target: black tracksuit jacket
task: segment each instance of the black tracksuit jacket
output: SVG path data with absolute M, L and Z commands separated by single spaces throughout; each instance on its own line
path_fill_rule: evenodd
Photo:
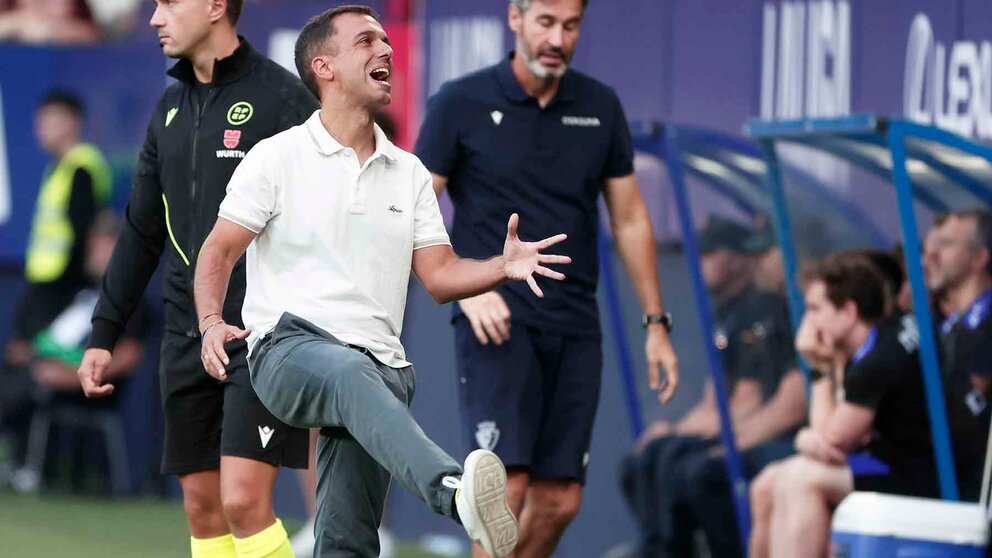
M 215 62 L 212 84 L 198 84 L 190 61 L 181 60 L 167 73 L 177 80 L 164 93 L 154 111 L 140 155 L 119 241 L 101 284 L 101 296 L 92 318 L 93 328 L 89 346 L 112 350 L 160 261 L 163 266 L 163 292 L 166 332 L 197 337 L 199 333 L 193 297 L 195 261 L 201 246 L 214 225 L 231 176 L 245 154 L 259 141 L 304 122 L 320 105 L 297 77 L 256 51 L 242 37 L 240 47 L 230 56 Z M 232 272 L 222 316 L 228 323 L 242 325 L 241 310 L 245 292 L 245 270 L 243 257 Z

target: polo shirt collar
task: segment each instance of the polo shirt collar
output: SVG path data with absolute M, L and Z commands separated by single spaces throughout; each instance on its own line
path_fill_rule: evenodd
M 508 55 L 497 67 L 497 79 L 504 93 L 510 100 L 520 102 L 526 101 L 532 98 L 521 86 L 513 72 L 511 64 L 513 59 L 516 55 L 515 51 L 511 51 Z M 551 104 L 562 101 L 569 102 L 575 100 L 575 80 L 574 71 L 570 68 L 561 79 L 559 89 Z
M 324 127 L 320 119 L 320 110 L 316 110 L 306 122 L 307 128 L 316 145 L 318 151 L 325 155 L 333 155 L 345 149 Z M 397 160 L 396 148 L 377 124 L 374 124 L 374 130 L 376 149 L 369 160 L 373 160 L 381 156 L 393 161 Z

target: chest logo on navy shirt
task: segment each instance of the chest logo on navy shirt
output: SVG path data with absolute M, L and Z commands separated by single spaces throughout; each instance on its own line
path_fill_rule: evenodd
M 593 127 L 601 127 L 601 122 L 598 117 L 582 116 L 562 116 L 561 121 L 563 126 Z
M 493 110 L 490 115 L 495 125 L 499 126 L 504 116 L 501 111 L 497 110 Z

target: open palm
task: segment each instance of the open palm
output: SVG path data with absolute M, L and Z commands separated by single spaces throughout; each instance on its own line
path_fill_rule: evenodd
M 547 268 L 544 264 L 571 264 L 571 258 L 563 255 L 542 254 L 541 251 L 550 247 L 566 239 L 568 235 L 560 234 L 535 242 L 524 242 L 519 239 L 517 232 L 519 221 L 519 216 L 515 213 L 509 218 L 507 236 L 505 241 L 503 255 L 505 263 L 505 271 L 508 279 L 526 281 L 534 293 L 539 297 L 543 297 L 543 293 L 533 277 L 534 273 L 559 281 L 564 279 L 565 275 Z

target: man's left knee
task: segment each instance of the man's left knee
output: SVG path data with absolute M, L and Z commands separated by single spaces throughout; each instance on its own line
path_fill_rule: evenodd
M 221 475 L 221 501 L 224 515 L 232 529 L 243 532 L 254 532 L 269 526 L 272 518 L 272 490 L 277 469 L 270 465 L 255 461 L 225 456 L 222 458 Z
M 536 481 L 531 485 L 526 502 L 527 506 L 534 506 L 533 512 L 544 522 L 560 527 L 567 526 L 579 513 L 582 501 L 582 489 L 581 484 L 575 481 Z

